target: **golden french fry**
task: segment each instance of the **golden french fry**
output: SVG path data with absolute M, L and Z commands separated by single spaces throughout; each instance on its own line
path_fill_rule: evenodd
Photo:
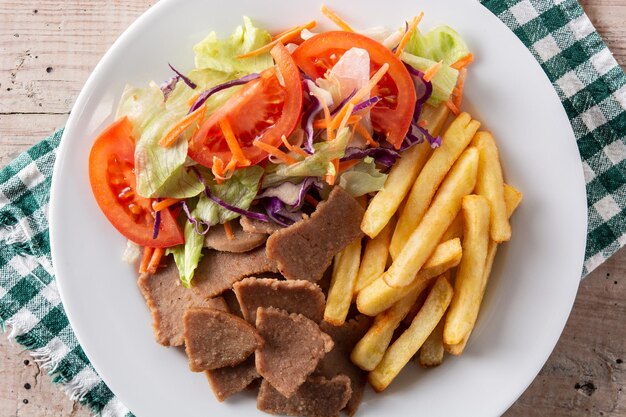
M 373 371 L 369 373 L 368 379 L 373 388 L 378 392 L 384 391 L 418 350 L 433 331 L 443 316 L 453 296 L 453 290 L 446 277 L 440 276 L 436 281 L 429 294 L 424 304 L 409 327 L 386 351 L 381 361 Z
M 420 349 L 419 354 L 419 364 L 423 367 L 432 367 L 440 365 L 443 361 L 444 355 L 443 336 L 443 332 L 445 320 L 445 315 L 439 322 L 436 327 L 426 340 Z
M 427 295 L 428 295 L 428 291 L 422 291 L 418 296 L 416 301 L 412 308 L 411 308 L 406 316 L 403 320 L 402 323 L 409 326 L 424 303 Z M 450 273 L 450 269 L 444 273 L 448 274 Z M 446 275 L 449 281 L 451 276 Z M 432 283 L 432 279 L 429 283 Z
M 355 346 L 351 354 L 351 359 L 354 364 L 365 370 L 370 371 L 374 369 L 382 359 L 385 352 L 393 336 L 395 330 L 416 302 L 418 295 L 424 290 L 426 286 L 421 287 L 416 287 L 403 298 L 386 311 L 376 316 L 374 323 L 365 335 Z
M 410 236 L 406 243 L 389 268 L 382 276 L 386 283 L 393 287 L 401 287 L 409 285 L 413 280 L 415 275 L 420 269 L 433 252 L 446 230 L 450 226 L 461 207 L 461 201 L 463 197 L 471 193 L 475 186 L 478 160 L 478 152 L 475 148 L 471 147 L 465 150 L 454 165 L 439 188 L 431 205 L 423 219 Z
M 418 287 L 423 289 L 429 284 L 431 279 L 442 274 L 460 263 L 462 256 L 461 240 L 457 238 L 438 245 L 434 252 L 410 285 L 403 288 L 394 288 L 387 285 L 382 278 L 378 278 L 369 285 L 360 291 L 356 301 L 358 310 L 365 315 L 374 316 L 383 312 L 392 306 L 415 288 Z
M 344 323 L 351 304 L 359 266 L 361 254 L 361 237 L 350 244 L 339 253 L 335 257 L 332 277 L 324 313 L 324 320 L 331 324 L 338 326 Z
M 440 185 L 455 162 L 470 142 L 480 125 L 478 121 L 472 120 L 470 115 L 462 112 L 451 124 L 446 131 L 442 140 L 442 146 L 434 151 L 419 174 L 407 198 L 406 204 L 398 219 L 390 247 L 391 258 L 396 259 L 414 231 L 425 215 Z
M 354 292 L 356 294 L 378 277 L 385 271 L 388 257 L 388 252 L 391 235 L 393 230 L 394 222 L 390 221 L 381 232 L 374 238 L 367 241 L 361 261 Z
M 440 241 L 444 242 L 451 239 L 458 238 L 462 238 L 463 234 L 463 217 L 461 212 L 459 212 L 443 235 Z
M 485 197 L 478 195 L 470 195 L 463 198 L 463 212 L 465 223 L 463 246 L 463 256 L 457 272 L 455 283 L 455 293 L 446 320 L 444 331 L 444 340 L 446 344 L 460 344 L 472 329 L 478 314 L 480 297 L 489 243 L 489 203 Z
M 362 221 L 361 228 L 365 234 L 372 238 L 378 235 L 395 213 L 411 187 L 422 168 L 433 151 L 427 142 L 423 142 L 403 152 L 401 157 L 391 169 L 384 186 L 374 197 L 367 208 Z M 427 130 L 434 135 L 438 135 L 446 121 L 449 113 L 448 107 L 443 104 L 435 108 L 427 105 L 423 109 L 420 119 L 428 121 Z
M 490 240 L 488 247 L 484 273 L 482 281 L 480 297 L 479 298 L 479 307 L 482 303 L 482 301 L 496 254 L 498 245 L 495 241 Z M 507 216 L 510 218 L 513 213 L 520 203 L 522 199 L 522 193 L 517 190 L 512 186 L 505 184 L 504 188 L 505 190 L 504 196 L 506 204 L 506 208 Z M 444 344 L 446 350 L 453 355 L 459 355 L 463 352 L 471 334 L 471 330 L 459 344 Z
M 490 132 L 477 132 L 471 144 L 479 150 L 479 163 L 476 186 L 476 193 L 483 196 L 488 200 L 490 208 L 490 233 L 491 239 L 497 242 L 501 242 L 508 241 L 511 236 L 511 228 L 506 211 L 506 206 L 504 196 L 504 183 L 502 169 L 500 162 L 498 149 L 495 141 Z

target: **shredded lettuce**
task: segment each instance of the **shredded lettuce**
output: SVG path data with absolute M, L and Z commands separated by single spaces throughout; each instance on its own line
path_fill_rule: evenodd
M 442 65 L 440 69 L 430 82 L 432 82 L 433 90 L 431 97 L 428 99 L 427 103 L 435 106 L 442 102 L 447 101 L 450 97 L 455 86 L 459 75 L 459 71 L 447 65 Z M 435 61 L 405 52 L 401 56 L 402 61 L 418 70 L 424 72 L 437 63 Z
M 137 190 L 140 195 L 149 198 L 163 197 L 186 198 L 198 195 L 204 189 L 197 179 L 184 167 L 187 160 L 187 141 L 181 140 L 171 147 L 165 148 L 159 145 L 159 141 L 169 128 L 187 114 L 189 107 L 188 101 L 198 92 L 231 79 L 232 75 L 211 70 L 192 70 L 189 76 L 199 87 L 194 91 L 182 82 L 178 83 L 165 102 L 161 88 L 154 83 L 144 88 L 127 86 L 124 92 L 118 108 L 117 117 L 128 116 L 133 123 L 136 141 L 135 162 L 137 177 Z M 207 113 L 212 112 L 226 101 L 235 91 L 223 91 L 212 96 L 207 102 Z
M 249 18 L 244 16 L 244 26 L 238 26 L 230 38 L 221 40 L 215 32 L 211 32 L 204 40 L 194 46 L 196 68 L 207 68 L 228 73 L 239 72 L 247 73 L 260 72 L 272 66 L 273 62 L 271 55 L 266 53 L 243 59 L 238 59 L 237 56 L 250 52 L 263 46 L 271 41 L 271 35 L 267 31 L 255 27 Z
M 218 184 L 212 179 L 206 182 L 210 190 L 213 195 L 229 204 L 245 210 L 249 208 L 252 202 L 257 194 L 261 177 L 264 171 L 260 166 L 252 166 L 245 168 L 239 169 L 234 172 L 231 178 L 225 181 L 221 184 Z M 219 224 L 239 217 L 240 215 L 221 206 L 202 194 L 194 211 L 197 218 L 213 225 Z
M 406 47 L 405 52 L 437 62 L 442 61 L 446 64 L 450 65 L 470 52 L 464 40 L 458 32 L 446 25 L 442 25 L 431 30 L 425 35 L 421 34 L 418 30 L 413 34 Z
M 375 192 L 382 189 L 387 178 L 387 174 L 381 173 L 376 167 L 375 160 L 370 157 L 366 157 L 363 161 L 341 174 L 339 178 L 339 185 L 354 197 L 362 196 L 371 192 Z
M 315 152 L 301 161 L 291 165 L 269 165 L 263 180 L 262 188 L 265 188 L 279 184 L 287 180 L 308 177 L 321 177 L 328 173 L 330 168 L 334 169 L 333 160 L 343 158 L 349 139 L 349 128 L 343 128 L 337 132 L 337 136 L 331 141 L 317 143 L 313 145 Z
M 202 249 L 204 242 L 204 236 L 195 232 L 194 225 L 187 221 L 185 222 L 184 231 L 185 243 L 169 249 L 167 253 L 173 254 L 176 265 L 178 269 L 181 282 L 185 287 L 189 288 L 194 275 L 194 273 L 202 256 Z

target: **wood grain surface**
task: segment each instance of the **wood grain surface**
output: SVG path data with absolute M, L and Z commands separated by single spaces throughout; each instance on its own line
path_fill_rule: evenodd
M 54 0 L 22 1 L 0 0 L 0 168 L 20 153 L 64 124 L 74 101 L 88 76 L 103 54 L 125 28 L 154 2 L 146 0 L 110 0 L 102 1 L 78 0 Z M 563 334 L 553 353 L 535 381 L 504 416 L 510 417 L 574 417 L 593 416 L 626 417 L 626 366 L 623 362 L 626 358 L 626 250 L 621 250 L 582 282 L 573 310 Z M 33 417 L 81 417 L 90 415 L 88 410 L 70 400 L 21 348 L 0 337 L 0 416 Z M 626 0 L 582 0 L 582 4 L 594 24 L 622 66 L 626 65 Z

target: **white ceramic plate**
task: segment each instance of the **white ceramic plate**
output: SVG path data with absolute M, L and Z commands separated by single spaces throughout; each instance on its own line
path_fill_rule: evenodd
M 448 357 L 437 369 L 423 370 L 411 363 L 382 396 L 367 392 L 359 416 L 403 415 L 440 416 L 495 416 L 503 413 L 528 386 L 550 354 L 564 326 L 574 300 L 582 268 L 586 231 L 586 202 L 582 167 L 571 128 L 551 84 L 524 45 L 494 16 L 475 0 L 442 0 L 435 2 L 396 0 L 392 4 L 370 0 L 336 0 L 328 3 L 358 28 L 377 26 L 397 27 L 424 8 L 423 28 L 446 22 L 463 35 L 477 58 L 466 81 L 466 101 L 472 114 L 494 133 L 500 145 L 507 181 L 524 192 L 524 201 L 513 217 L 513 239 L 500 249 L 477 326 L 462 358 Z M 88 181 L 87 162 L 92 140 L 110 122 L 125 82 L 140 85 L 169 78 L 168 61 L 185 71 L 193 66 L 192 46 L 213 29 L 227 37 L 245 14 L 262 26 L 276 31 L 315 18 L 322 22 L 317 1 L 245 0 L 222 2 L 215 0 L 161 0 L 124 33 L 96 67 L 74 106 L 60 147 L 54 174 L 50 212 L 52 255 L 64 306 L 84 351 L 110 388 L 138 417 L 259 416 L 251 396 L 238 396 L 221 405 L 215 400 L 202 373 L 189 373 L 184 352 L 155 343 L 149 313 L 135 283 L 136 273 L 120 259 L 126 240 L 109 224 L 94 202 Z

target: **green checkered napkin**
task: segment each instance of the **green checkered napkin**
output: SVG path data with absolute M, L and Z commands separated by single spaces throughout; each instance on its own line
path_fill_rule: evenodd
M 482 4 L 509 26 L 535 56 L 552 82 L 570 119 L 579 148 L 586 179 L 589 221 L 588 236 L 583 276 L 589 273 L 621 247 L 626 241 L 626 76 L 602 41 L 576 0 L 554 1 L 530 0 L 482 0 Z M 47 214 L 52 169 L 61 135 L 60 130 L 21 155 L 0 172 L 0 324 L 10 329 L 10 337 L 30 351 L 32 355 L 66 391 L 71 398 L 89 406 L 95 412 L 107 417 L 132 416 L 130 412 L 111 392 L 94 370 L 77 341 L 62 307 L 56 286 L 50 255 Z

